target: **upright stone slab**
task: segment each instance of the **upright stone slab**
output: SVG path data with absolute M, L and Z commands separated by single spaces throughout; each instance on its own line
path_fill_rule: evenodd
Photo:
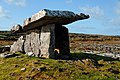
M 10 52 L 14 53 L 20 51 L 20 52 L 24 52 L 24 45 L 23 47 L 24 43 L 24 37 L 22 36 L 15 42 L 14 43 L 10 48 Z
M 33 56 L 39 57 L 40 53 L 41 53 L 40 50 L 40 32 L 42 32 L 38 29 L 33 29 L 35 30 L 28 31 L 26 35 L 24 46 L 24 49 L 25 53 L 29 54 L 27 53 L 32 53 L 35 55 Z
M 49 58 L 54 58 L 54 54 L 55 42 L 55 24 L 48 24 L 50 25 L 42 26 L 41 31 L 41 35 L 40 40 L 41 44 L 40 47 L 41 53 L 40 57 Z
M 55 30 L 55 49 L 59 50 L 58 54 L 59 53 L 61 55 L 69 55 L 70 51 L 69 46 L 69 40 L 68 29 L 65 27 L 61 25 L 56 25 Z

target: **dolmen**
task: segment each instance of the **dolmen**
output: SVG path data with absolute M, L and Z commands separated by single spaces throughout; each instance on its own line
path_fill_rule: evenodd
M 11 46 L 10 51 L 11 52 L 13 53 L 18 52 L 23 52 L 23 53 L 37 57 L 46 58 L 55 58 L 59 56 L 69 56 L 70 52 L 69 43 L 69 38 L 68 29 L 64 26 L 62 25 L 66 25 L 79 20 L 88 19 L 89 17 L 89 15 L 86 15 L 82 13 L 78 14 L 76 14 L 70 11 L 65 11 L 53 10 L 43 9 L 31 17 L 24 20 L 24 25 L 23 23 L 22 30 L 20 25 L 16 25 L 12 28 L 15 28 L 10 30 L 14 33 L 24 33 L 24 35 L 23 35 Z

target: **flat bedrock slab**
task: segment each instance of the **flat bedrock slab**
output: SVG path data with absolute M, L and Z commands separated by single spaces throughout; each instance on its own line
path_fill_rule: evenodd
M 82 13 L 78 14 L 76 14 L 70 11 L 66 11 L 52 10 L 44 9 L 40 11 L 31 17 L 24 20 L 23 30 L 25 31 L 36 28 L 42 26 L 49 24 L 55 24 L 64 25 L 74 22 L 78 20 L 88 19 L 89 17 L 89 15 L 86 15 Z

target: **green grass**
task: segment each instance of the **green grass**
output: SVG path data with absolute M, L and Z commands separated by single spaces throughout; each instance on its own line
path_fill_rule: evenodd
M 111 59 L 106 59 L 106 58 L 94 55 L 89 55 L 81 53 L 72 53 L 70 54 L 71 58 L 71 60 L 61 60 L 47 59 L 43 59 L 32 57 L 28 57 L 23 54 L 19 53 L 16 53 L 16 54 L 21 56 L 21 58 L 12 57 L 10 58 L 0 58 L 0 80 L 24 80 L 29 78 L 29 80 L 42 80 L 40 79 L 49 80 L 113 80 L 120 79 L 120 73 L 117 72 L 120 72 L 120 61 Z M 37 71 L 39 70 L 37 69 L 42 67 L 46 67 L 46 69 L 42 71 Z M 24 71 L 19 70 L 22 68 L 26 68 L 26 70 Z M 77 59 L 79 60 L 76 60 Z

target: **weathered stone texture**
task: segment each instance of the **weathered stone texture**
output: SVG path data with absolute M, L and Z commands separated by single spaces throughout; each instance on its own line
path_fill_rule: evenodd
M 42 26 L 50 24 L 54 24 L 65 25 L 73 22 L 79 20 L 81 20 L 89 18 L 89 15 L 86 15 L 82 13 L 80 14 L 76 14 L 70 11 L 64 11 L 54 10 L 56 11 L 52 10 L 44 9 L 40 11 L 34 15 L 30 18 L 27 18 L 24 22 L 23 30 L 25 31 L 36 28 Z M 28 27 L 29 26 L 31 27 Z
M 36 30 L 29 31 L 26 35 L 24 46 L 24 49 L 25 53 L 29 54 L 27 53 L 31 52 L 34 53 L 35 56 L 38 57 L 40 53 L 40 30 L 34 29 Z
M 40 39 L 41 43 L 40 50 L 41 48 L 41 53 L 40 57 L 51 58 L 55 57 L 54 56 L 55 40 L 55 31 L 54 33 L 55 29 L 55 25 L 54 24 L 50 24 L 52 25 L 43 26 L 41 30 L 41 35 Z
M 22 26 L 18 24 L 16 25 L 14 25 L 11 30 L 12 33 L 19 32 L 23 31 L 22 30 Z
M 24 26 L 29 24 L 31 20 L 31 18 L 26 18 L 24 21 Z
M 20 52 L 24 52 L 24 45 L 23 47 L 24 43 L 24 37 L 22 36 L 16 41 L 18 42 L 13 42 L 15 43 L 11 46 L 10 51 L 10 52 L 14 53 L 20 51 Z

